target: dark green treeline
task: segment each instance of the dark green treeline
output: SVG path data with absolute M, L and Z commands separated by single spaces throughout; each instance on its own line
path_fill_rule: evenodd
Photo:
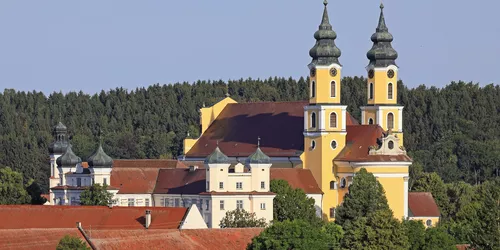
M 307 79 L 270 78 L 266 80 L 243 79 L 234 81 L 199 81 L 193 84 L 181 83 L 170 85 L 157 85 L 128 91 L 121 88 L 93 95 L 71 92 L 67 94 L 54 93 L 47 97 L 41 92 L 19 92 L 9 89 L 0 94 L 0 166 L 8 166 L 24 175 L 25 180 L 34 179 L 46 190 L 50 173 L 47 147 L 52 140 L 51 129 L 59 119 L 68 127 L 74 151 L 84 160 L 91 154 L 99 140 L 99 129 L 103 131 L 104 148 L 112 158 L 173 158 L 181 153 L 183 140 L 188 132 L 193 136 L 199 136 L 199 108 L 204 105 L 209 106 L 224 98 L 227 92 L 238 102 L 306 100 L 308 95 Z M 500 157 L 500 90 L 498 86 L 490 85 L 483 87 L 470 83 L 452 83 L 443 89 L 423 86 L 408 90 L 400 81 L 398 95 L 399 103 L 405 106 L 404 117 L 405 146 L 417 162 L 421 163 L 426 171 L 437 171 L 446 182 L 461 180 L 474 184 L 498 176 Z M 359 107 L 366 103 L 366 79 L 358 77 L 345 77 L 342 84 L 342 102 L 349 106 L 349 112 L 359 120 L 360 114 Z

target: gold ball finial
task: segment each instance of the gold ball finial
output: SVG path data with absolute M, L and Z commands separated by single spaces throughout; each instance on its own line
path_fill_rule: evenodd
M 326 6 L 328 5 L 328 1 L 326 0 L 324 0 L 323 4 Z
M 384 5 L 381 0 L 380 9 L 383 10 L 384 9 Z

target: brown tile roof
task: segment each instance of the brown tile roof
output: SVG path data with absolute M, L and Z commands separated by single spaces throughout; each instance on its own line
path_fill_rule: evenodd
M 133 159 L 129 160 L 117 159 L 113 161 L 113 171 L 117 168 L 158 168 L 156 169 L 165 168 L 187 168 L 187 166 L 183 163 L 177 160 L 169 159 Z
M 212 153 L 215 148 L 218 140 L 220 149 L 226 154 L 231 157 L 247 157 L 255 151 L 257 142 L 257 137 L 261 137 L 261 148 L 264 153 L 272 157 L 281 157 L 300 156 L 304 149 L 304 138 L 303 134 L 304 126 L 304 106 L 308 105 L 308 101 L 301 101 L 299 102 L 274 102 L 242 103 L 228 104 L 213 123 L 209 127 L 186 155 L 189 158 L 203 158 Z M 347 121 L 347 125 L 358 124 L 356 120 L 349 115 Z
M 50 188 L 50 189 L 55 190 L 84 190 L 90 188 L 87 186 L 83 186 L 77 187 L 79 186 L 73 186 L 66 185 L 62 186 L 58 186 Z M 119 189 L 118 187 L 110 186 L 109 187 L 108 185 L 107 190 L 115 190 Z
M 111 173 L 111 186 L 118 187 L 119 189 L 119 194 L 151 194 L 154 190 L 158 174 L 160 169 L 180 168 L 185 169 L 186 165 L 183 163 L 176 160 L 152 159 L 140 159 L 138 160 L 115 160 L 113 164 L 113 169 Z
M 410 212 L 411 217 L 439 217 L 440 213 L 438 208 L 432 195 L 430 192 L 408 192 L 408 205 Z
M 405 155 L 369 155 L 369 147 L 372 146 L 377 145 L 377 139 L 382 137 L 384 132 L 382 128 L 378 125 L 352 125 L 346 127 L 347 132 L 346 141 L 346 145 L 344 148 L 334 160 L 341 161 L 353 161 L 357 162 L 368 161 L 368 162 L 375 161 L 385 161 L 389 162 L 398 161 L 404 161 L 406 162 L 411 161 L 411 158 Z
M 39 228 L 76 228 L 76 222 L 82 222 L 82 227 L 86 229 L 91 226 L 94 229 L 144 229 L 144 225 L 145 221 L 144 216 L 147 209 L 151 210 L 151 225 L 150 229 L 177 229 L 187 212 L 187 208 L 167 207 L 115 207 L 111 208 L 100 206 L 57 206 L 13 205 L 0 205 L 0 229 L 16 229 Z
M 200 168 L 191 173 L 188 169 L 161 169 L 158 177 L 154 193 L 159 194 L 211 194 L 206 192 L 206 173 L 204 168 Z M 270 179 L 282 179 L 287 181 L 294 188 L 300 188 L 309 194 L 322 194 L 322 192 L 309 169 L 287 168 L 289 169 L 271 168 L 270 171 Z
M 190 171 L 189 169 L 160 169 L 154 190 L 154 193 L 159 194 L 199 194 L 206 191 L 206 176 L 205 169 L 198 169 L 194 171 Z
M 309 169 L 289 168 L 270 168 L 270 177 L 272 180 L 277 179 L 286 180 L 292 188 L 298 188 L 303 189 L 305 193 L 310 194 L 323 194 L 312 174 Z
M 199 194 L 202 195 L 275 195 L 275 193 L 271 192 L 258 192 L 254 191 L 250 192 L 218 192 L 212 191 L 210 192 L 203 192 Z
M 149 249 L 170 249 L 175 250 L 179 249 L 186 250 L 217 250 L 221 249 L 228 250 L 236 250 L 245 249 L 252 239 L 264 230 L 261 228 L 241 228 L 237 229 L 207 229 L 185 230 L 165 230 L 161 229 L 157 230 L 100 230 L 92 230 L 92 241 L 98 249 L 107 250 L 124 249 L 122 250 Z
M 86 242 L 83 236 L 77 228 L 76 229 L 76 224 L 70 228 L 58 228 L 14 229 L 0 229 L 0 248 L 6 250 L 22 250 L 20 249 L 30 250 L 34 249 L 41 250 L 55 250 L 61 238 L 63 238 L 66 234 L 80 238 L 84 242 Z

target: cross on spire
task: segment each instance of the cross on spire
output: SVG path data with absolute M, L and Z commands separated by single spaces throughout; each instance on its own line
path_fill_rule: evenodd
M 260 148 L 260 140 L 261 140 L 260 136 L 258 136 L 258 148 Z
M 324 0 L 323 4 L 326 6 L 328 5 L 328 1 L 326 0 Z

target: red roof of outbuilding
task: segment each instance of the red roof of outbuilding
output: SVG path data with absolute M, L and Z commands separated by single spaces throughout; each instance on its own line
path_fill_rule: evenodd
M 86 242 L 83 236 L 76 227 L 76 224 L 71 228 L 53 228 L 19 229 L 0 229 L 0 248 L 4 250 L 22 250 L 20 249 L 30 250 L 34 249 L 41 250 L 55 250 L 60 240 L 66 235 L 68 235 L 80 238 L 84 242 Z
M 57 206 L 13 205 L 0 205 L 0 229 L 53 228 L 76 228 L 76 222 L 81 222 L 83 228 L 87 229 L 89 227 L 107 229 L 143 229 L 145 221 L 144 216 L 146 210 L 151 210 L 151 224 L 150 229 L 174 229 L 178 228 L 187 211 L 187 208 L 167 207 L 115 207 L 111 208 L 102 206 Z
M 346 127 L 347 134 L 346 139 L 346 145 L 334 160 L 340 161 L 365 162 L 393 162 L 395 161 L 410 162 L 411 158 L 406 155 L 369 155 L 370 146 L 377 146 L 377 139 L 383 137 L 385 131 L 378 125 L 352 125 Z
M 439 217 L 440 215 L 439 209 L 431 193 L 429 192 L 408 192 L 408 205 L 410 212 L 411 217 Z
M 195 144 L 185 156 L 189 158 L 203 158 L 211 154 L 219 141 L 219 147 L 227 156 L 234 157 L 246 157 L 255 152 L 258 137 L 262 138 L 260 146 L 261 150 L 270 157 L 282 157 L 299 156 L 304 150 L 304 106 L 310 104 L 306 101 L 298 102 L 274 102 L 240 103 L 228 104 Z M 347 120 L 347 125 L 358 124 L 356 120 L 349 114 Z
M 292 188 L 299 188 L 303 190 L 307 194 L 323 194 L 322 190 L 321 190 L 309 169 L 289 168 L 270 168 L 270 177 L 272 180 L 277 179 L 286 180 Z

